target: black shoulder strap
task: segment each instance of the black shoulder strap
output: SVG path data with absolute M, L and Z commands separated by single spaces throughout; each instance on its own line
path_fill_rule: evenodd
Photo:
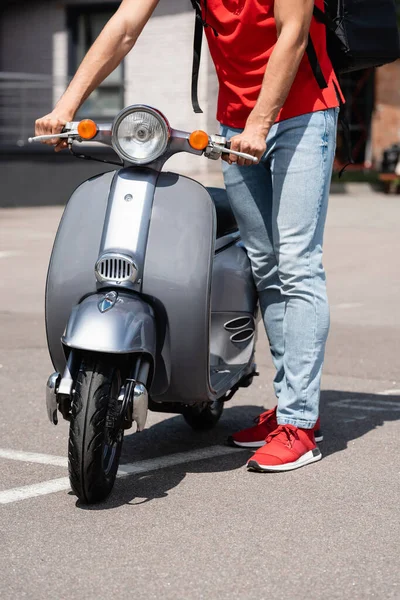
M 207 15 L 207 0 L 203 0 L 205 9 L 205 20 L 202 16 L 201 0 L 191 0 L 191 4 L 195 10 L 195 24 L 194 37 L 193 54 L 192 77 L 192 82 L 191 93 L 193 109 L 195 113 L 203 113 L 199 105 L 198 96 L 198 83 L 200 64 L 203 35 L 203 29 L 210 26 L 206 21 Z M 218 32 L 211 26 L 213 31 L 215 36 L 218 36 Z
M 315 19 L 321 23 L 325 24 L 326 27 L 333 32 L 335 32 L 337 28 L 336 24 L 335 23 L 330 16 L 328 12 L 325 11 L 325 12 L 318 8 L 319 7 L 314 6 L 313 13 Z
M 314 75 L 321 90 L 322 89 L 326 89 L 328 86 L 327 82 L 323 74 L 316 52 L 315 48 L 310 35 L 308 37 L 308 44 L 306 50 L 307 55 Z M 323 23 L 330 28 L 333 24 L 328 15 L 317 7 L 314 6 L 313 14 L 316 20 Z
M 309 34 L 308 40 L 308 44 L 306 50 L 307 55 L 314 75 L 320 88 L 320 89 L 324 89 L 328 87 L 327 82 L 322 72 L 321 68 L 316 52 L 315 48 L 310 35 Z
M 198 84 L 200 64 L 202 44 L 203 34 L 203 23 L 200 4 L 194 0 L 191 0 L 193 6 L 196 12 L 195 17 L 194 42 L 193 47 L 192 81 L 191 84 L 191 97 L 193 109 L 195 113 L 201 113 L 203 112 L 199 105 L 198 96 Z

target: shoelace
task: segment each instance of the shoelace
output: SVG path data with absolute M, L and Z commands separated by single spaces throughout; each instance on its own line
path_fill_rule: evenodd
M 290 425 L 279 425 L 277 429 L 267 436 L 266 441 L 267 443 L 271 441 L 276 437 L 276 440 L 292 449 L 292 440 L 300 439 L 294 427 Z
M 254 419 L 254 422 L 256 425 L 260 425 L 271 419 L 271 417 L 273 417 L 275 413 L 275 409 L 269 409 L 271 410 L 266 411 Z

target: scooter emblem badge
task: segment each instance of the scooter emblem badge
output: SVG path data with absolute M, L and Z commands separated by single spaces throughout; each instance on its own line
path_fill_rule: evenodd
M 115 305 L 118 298 L 118 293 L 113 291 L 107 293 L 103 299 L 99 301 L 98 307 L 101 313 L 103 313 L 111 309 Z

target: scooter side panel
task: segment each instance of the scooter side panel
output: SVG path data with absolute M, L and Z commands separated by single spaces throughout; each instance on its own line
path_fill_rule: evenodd
M 213 268 L 212 295 L 212 312 L 235 312 L 254 313 L 257 305 L 257 295 L 251 270 L 250 262 L 246 252 L 239 242 L 224 249 L 215 256 Z
M 154 401 L 190 403 L 211 400 L 214 396 L 209 377 L 209 345 L 211 284 L 216 224 L 215 208 L 208 192 L 202 185 L 186 177 L 170 173 L 161 173 L 157 182 L 148 239 L 142 289 L 143 293 L 157 300 L 164 308 L 169 328 L 169 359 L 171 368 L 169 389 L 164 393 L 158 393 L 157 375 L 151 391 Z
M 128 353 L 148 353 L 154 361 L 156 348 L 156 330 L 153 310 L 142 298 L 134 296 L 128 293 L 119 293 L 116 302 L 109 309 L 100 310 L 105 294 L 100 292 L 86 298 L 72 310 L 65 334 L 62 339 L 62 343 L 71 348 L 107 353 L 123 354 Z
M 66 362 L 61 339 L 72 309 L 81 299 L 85 295 L 96 292 L 96 280 L 94 272 L 94 267 L 98 257 L 110 188 L 115 172 L 109 172 L 88 180 L 78 187 L 69 200 L 60 223 L 54 244 L 49 266 L 46 287 L 46 330 L 50 355 L 54 366 L 57 371 L 63 373 Z

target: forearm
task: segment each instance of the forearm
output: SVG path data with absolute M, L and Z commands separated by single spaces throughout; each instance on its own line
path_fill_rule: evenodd
M 287 32 L 283 31 L 279 37 L 268 63 L 264 77 L 262 87 L 255 107 L 249 117 L 247 123 L 249 125 L 256 125 L 262 129 L 266 136 L 274 122 L 288 95 L 296 75 L 307 45 L 308 35 L 304 30 L 292 31 L 288 30 Z
M 112 72 L 121 62 L 135 44 L 144 26 L 150 17 L 159 0 L 142 0 L 138 4 L 137 0 L 124 0 L 117 11 L 104 28 L 86 55 L 68 88 L 57 104 L 55 110 L 66 116 L 71 120 L 79 108 L 87 98 Z

